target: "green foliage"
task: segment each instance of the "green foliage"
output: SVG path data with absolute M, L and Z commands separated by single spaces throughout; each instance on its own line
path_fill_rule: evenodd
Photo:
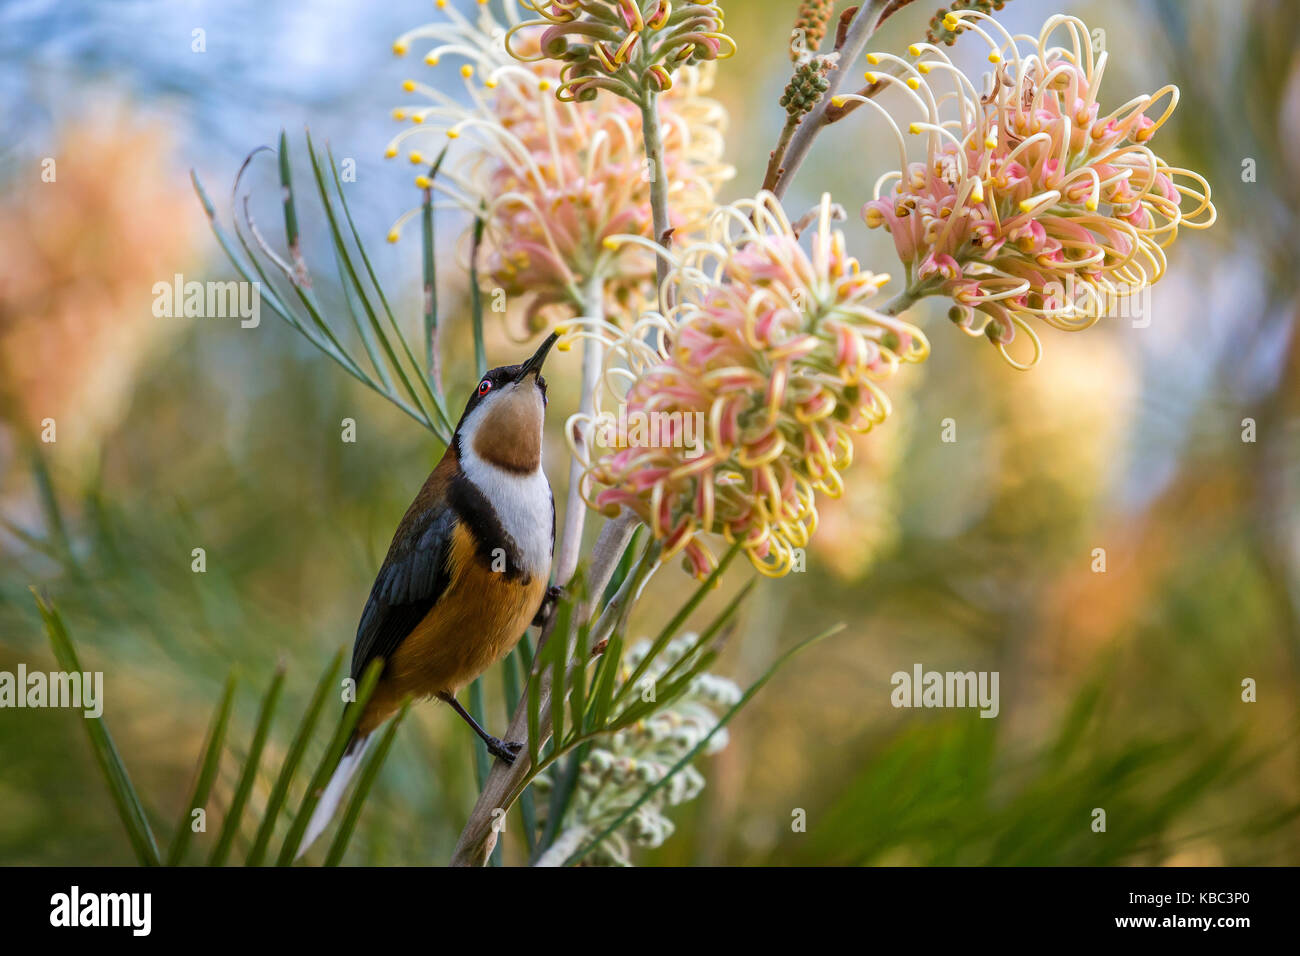
M 142 802 L 102 717 L 84 720 L 95 757 L 104 774 L 124 829 L 141 863 L 151 865 L 162 863 Z M 374 660 L 361 679 L 355 702 L 344 708 L 284 838 L 277 865 L 291 864 L 321 791 L 339 763 L 345 747 L 378 680 L 382 662 Z M 224 753 L 236 686 L 233 675 L 227 681 L 209 730 L 192 790 L 181 811 L 177 829 L 166 855 L 166 865 L 182 865 L 193 835 L 193 810 L 206 809 Z M 273 833 L 278 816 L 341 660 L 341 650 L 317 687 L 317 692 L 303 719 L 258 827 L 248 865 L 258 865 Z M 207 863 L 221 866 L 240 828 L 240 821 L 258 765 L 285 674 L 282 669 L 275 674 L 262 706 L 253 741 L 240 775 L 240 783 L 227 809 L 222 829 Z M 327 863 L 334 866 L 343 858 L 365 801 L 392 745 L 392 740 L 409 707 L 405 704 L 365 764 L 327 856 Z M 72 673 L 82 670 L 73 644 L 59 612 L 51 603 L 37 595 L 35 600 L 61 668 Z

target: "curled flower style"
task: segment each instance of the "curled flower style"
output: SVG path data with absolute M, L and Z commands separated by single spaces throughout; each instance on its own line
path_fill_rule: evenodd
M 563 64 L 555 94 L 561 100 L 590 101 L 603 89 L 638 103 L 644 91 L 663 92 L 673 87 L 673 73 L 681 66 L 724 58 L 735 53 L 735 43 L 724 33 L 722 8 L 709 0 L 679 0 L 676 6 L 669 0 L 518 0 L 539 17 L 514 26 L 506 37 L 506 49 L 514 56 L 527 62 L 545 58 Z
M 610 97 L 599 102 L 557 102 L 550 93 L 560 81 L 558 67 L 547 59 L 524 64 L 504 53 L 505 28 L 483 8 L 477 25 L 446 5 L 448 21 L 421 27 L 401 37 L 394 48 L 404 52 L 416 40 L 434 41 L 423 60 L 432 67 L 454 57 L 466 86 L 468 99 L 460 101 L 430 84 L 407 80 L 405 90 L 425 96 L 427 103 L 395 109 L 394 118 L 412 123 L 388 143 L 387 154 L 392 159 L 405 149 L 412 164 L 422 167 L 415 186 L 436 191 L 448 203 L 483 219 L 486 224 L 481 264 L 485 276 L 510 296 L 532 295 L 528 318 L 534 330 L 542 325 L 542 309 L 557 305 L 569 313 L 582 310 L 587 288 L 603 283 L 607 295 L 619 302 L 652 295 L 655 270 L 653 254 L 637 246 L 611 248 L 604 240 L 616 234 L 652 235 L 649 181 L 641 138 L 641 113 L 633 104 Z M 672 225 L 682 235 L 698 234 L 714 205 L 715 189 L 733 173 L 722 160 L 726 112 L 709 97 L 712 64 L 686 68 L 674 90 L 660 99 Z M 388 238 L 396 242 L 403 225 L 420 210 L 417 206 L 398 220 Z M 447 146 L 449 151 L 435 178 L 428 167 Z
M 563 862 L 564 849 L 573 850 L 583 839 L 603 830 L 641 797 L 645 790 L 667 777 L 674 767 L 708 737 L 700 755 L 710 756 L 727 747 L 728 730 L 717 727 L 720 714 L 740 701 L 742 691 L 733 681 L 708 673 L 699 673 L 682 695 L 658 712 L 599 740 L 579 766 L 576 787 L 558 830 L 556 863 Z M 593 865 L 630 866 L 632 847 L 654 848 L 662 845 L 675 828 L 665 811 L 696 798 L 705 786 L 704 776 L 691 763 L 675 774 L 584 860 Z M 697 635 L 687 633 L 672 641 L 648 668 L 637 686 L 653 686 L 695 643 Z M 636 668 L 651 648 L 651 641 L 643 640 L 632 646 L 624 660 L 624 668 Z M 540 793 L 547 793 L 553 786 L 549 770 L 535 779 Z
M 953 319 L 971 335 L 986 335 L 1012 364 L 1025 368 L 1037 361 L 1042 347 L 1029 321 L 1036 318 L 1064 331 L 1086 328 L 1108 313 L 1121 297 L 1141 291 L 1160 278 L 1166 268 L 1165 251 L 1182 227 L 1206 228 L 1216 219 L 1207 182 L 1195 172 L 1171 167 L 1147 145 L 1176 108 L 1179 90 L 1169 85 L 1103 114 L 1097 97 L 1108 54 L 1094 52 L 1088 27 L 1073 16 L 1053 16 L 1036 38 L 1011 35 L 982 11 L 966 11 L 945 16 L 944 29 L 977 34 L 987 42 L 993 70 L 982 95 L 939 46 L 923 42 L 908 48 L 914 63 L 890 54 L 871 54 L 867 60 L 888 70 L 866 77 L 900 88 L 925 117 L 909 126 L 910 133 L 926 138 L 926 161 L 909 163 L 903 135 L 883 106 L 854 93 L 836 99 L 868 102 L 882 114 L 898 138 L 900 167 L 877 181 L 874 198 L 862 208 L 868 226 L 888 229 L 906 269 L 911 298 L 938 293 L 954 299 Z M 1034 357 L 1026 363 L 1013 359 L 1006 348 L 1019 330 L 1031 340 Z M 1050 45 L 1058 31 L 1065 36 L 1065 46 Z
M 566 431 L 585 470 L 583 492 L 591 506 L 611 514 L 626 506 L 637 514 L 663 546 L 665 556 L 683 551 L 688 568 L 702 577 L 715 562 L 700 536 L 713 532 L 740 543 L 754 565 L 765 574 L 779 576 L 791 569 L 816 526 L 815 491 L 837 496 L 842 488 L 840 472 L 852 461 L 852 433 L 867 430 L 887 417 L 891 405 L 878 383 L 892 375 L 902 363 L 923 361 L 930 347 L 919 329 L 867 305 L 889 277 L 865 272 L 845 252 L 843 234 L 831 228 L 832 208 L 828 195 L 821 200 L 807 251 L 772 193 L 718 208 L 703 239 L 682 250 L 667 280 L 677 302 L 666 316 L 650 313 L 625 331 L 586 322 L 577 334 L 600 336 L 609 347 L 593 416 L 574 415 Z M 572 440 L 577 424 L 590 424 L 597 439 L 589 446 Z M 628 432 L 625 421 L 644 426 Z

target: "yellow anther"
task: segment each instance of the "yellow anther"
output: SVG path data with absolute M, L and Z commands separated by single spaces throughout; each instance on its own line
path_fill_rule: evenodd
M 405 109 L 397 108 L 392 111 L 392 118 L 398 121 L 402 121 L 406 119 L 408 115 Z
M 552 84 L 548 81 L 544 79 L 538 82 L 538 87 L 539 91 L 546 91 L 550 89 Z
M 416 87 L 415 81 L 409 79 L 403 82 L 403 90 L 406 92 L 414 92 Z
M 987 58 L 989 63 L 996 64 L 1002 62 L 1002 57 L 995 51 L 989 53 Z
M 915 135 L 919 135 L 922 131 L 920 125 L 914 122 L 909 125 L 908 130 L 910 134 Z
M 438 66 L 440 62 L 440 57 L 431 52 L 425 56 L 424 61 L 427 65 L 434 67 Z
M 461 76 L 467 79 L 472 77 L 474 73 L 474 67 L 468 64 L 464 64 L 460 69 Z
M 868 71 L 864 73 L 864 79 L 869 83 L 873 84 L 877 82 L 877 76 L 872 72 Z
M 931 70 L 931 66 L 925 62 L 916 64 L 916 68 L 919 73 L 926 76 Z
M 446 135 L 450 139 L 454 139 L 459 138 L 460 134 L 459 130 L 454 127 L 447 129 Z
M 389 146 L 385 151 L 385 157 L 390 159 L 396 157 L 398 154 L 398 149 L 394 146 Z
M 418 188 L 423 189 L 427 189 L 431 188 L 432 184 L 431 180 L 427 176 L 422 175 L 415 177 L 415 183 Z
M 880 63 L 880 58 L 877 54 L 873 53 L 867 53 L 866 58 L 867 62 L 872 65 L 876 65 Z
M 391 230 L 387 235 L 387 241 L 390 243 L 396 243 L 399 239 L 399 234 L 397 230 Z
M 403 56 L 408 52 L 409 48 L 408 44 L 404 41 L 400 40 L 394 43 L 392 48 L 395 55 L 399 56 Z
M 409 159 L 412 164 L 419 164 L 425 161 L 422 154 L 417 151 L 414 151 L 409 154 Z
M 918 44 L 911 44 L 908 48 L 909 55 L 916 57 L 921 56 L 922 51 Z
M 910 89 L 915 90 L 919 89 L 920 81 L 915 77 L 908 77 L 906 84 Z
M 943 17 L 943 25 L 945 29 L 951 32 L 955 31 L 960 24 L 960 19 L 950 12 Z
M 843 96 L 837 95 L 831 98 L 831 103 L 834 107 L 838 108 L 843 106 L 845 101 Z
M 1036 206 L 1040 204 L 1047 194 L 1037 194 L 1026 199 L 1020 202 L 1019 207 L 1021 211 L 1027 213 L 1032 211 Z

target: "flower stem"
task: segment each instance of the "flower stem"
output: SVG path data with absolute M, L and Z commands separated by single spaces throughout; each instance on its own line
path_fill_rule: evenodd
M 775 148 L 771 153 L 762 188 L 768 190 L 775 189 L 784 171 L 783 160 L 790 142 L 796 130 L 800 124 L 801 114 L 787 118 Z
M 914 288 L 909 287 L 895 296 L 878 311 L 886 316 L 897 316 L 906 310 L 923 296 Z
M 581 484 L 584 470 L 579 456 L 573 455 L 570 462 L 568 490 L 564 514 L 564 524 L 555 566 L 555 583 L 563 588 L 573 576 L 579 559 L 587 509 L 581 493 Z M 583 354 L 579 413 L 589 419 L 594 407 L 594 396 L 603 366 L 604 350 L 603 342 L 597 335 L 583 336 Z M 604 292 L 602 278 L 593 275 L 584 288 L 582 306 L 584 317 L 594 322 L 604 321 Z M 582 427 L 575 444 L 583 448 L 590 437 L 591 427 L 589 423 Z
M 667 250 L 670 230 L 662 132 L 657 103 L 657 93 L 651 90 L 645 90 L 640 101 L 642 129 L 650 186 L 650 195 L 654 240 Z M 665 255 L 655 257 L 660 312 L 667 310 L 664 285 L 668 269 L 668 261 Z

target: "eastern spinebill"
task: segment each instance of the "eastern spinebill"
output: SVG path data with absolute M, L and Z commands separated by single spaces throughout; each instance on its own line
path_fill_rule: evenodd
M 490 369 L 475 386 L 448 447 L 401 520 L 362 613 L 353 650 L 351 676 L 356 682 L 373 659 L 383 659 L 381 678 L 361 716 L 345 754 L 320 799 L 297 853 L 301 855 L 328 824 L 373 734 L 407 699 L 435 696 L 453 707 L 498 758 L 512 763 L 522 744 L 492 737 L 457 701 L 457 692 L 510 652 L 530 624 L 539 623 L 557 591 L 547 588 L 554 543 L 555 515 L 552 491 L 541 464 L 546 385 L 540 369 L 559 334 L 552 333 L 525 363 Z

